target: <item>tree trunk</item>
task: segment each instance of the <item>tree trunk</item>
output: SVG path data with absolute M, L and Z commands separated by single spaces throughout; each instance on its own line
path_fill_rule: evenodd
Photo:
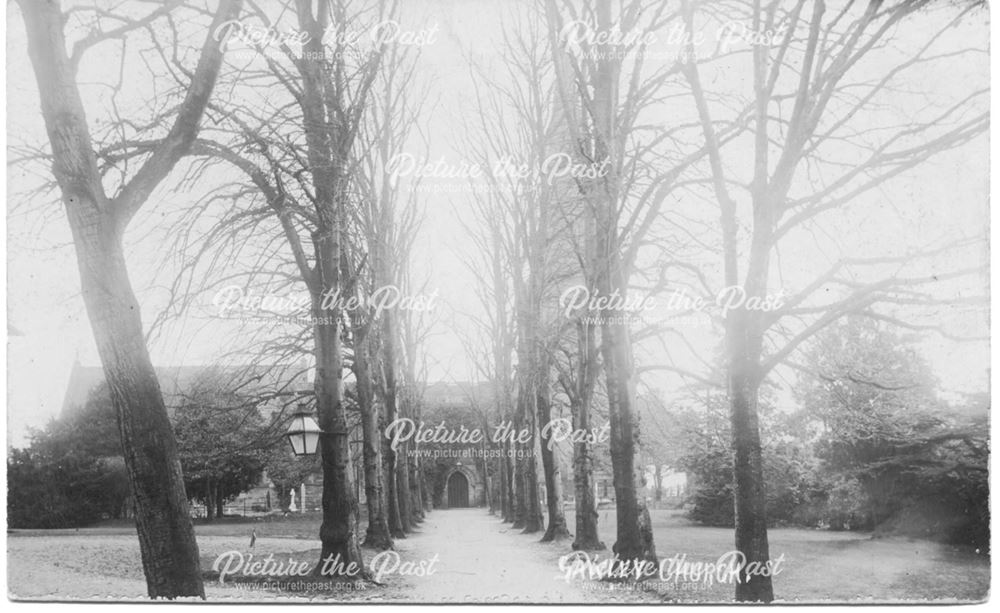
M 410 505 L 411 529 L 425 520 L 427 507 L 423 503 L 425 487 L 425 479 L 423 467 L 423 460 L 416 455 L 408 464 L 408 468 L 410 493 Z M 419 447 L 419 443 L 414 442 L 414 453 Z
M 404 533 L 413 532 L 413 501 L 412 464 L 414 459 L 404 452 L 412 452 L 416 444 L 411 440 L 403 443 L 404 456 L 398 458 L 396 465 L 396 496 L 399 502 L 399 520 Z
M 538 446 L 537 428 L 535 429 L 532 439 L 524 448 L 526 456 L 524 466 L 525 491 L 527 496 L 526 523 L 522 532 L 526 534 L 542 531 L 544 527 L 544 520 L 539 493 L 540 483 L 539 484 L 535 451 Z
M 728 374 L 734 477 L 735 546 L 745 557 L 747 564 L 757 564 L 765 568 L 769 557 L 765 489 L 757 408 L 760 379 L 759 375 L 760 335 L 752 334 L 756 327 L 755 317 L 742 310 L 730 311 L 727 333 L 730 356 Z M 736 597 L 737 601 L 770 602 L 774 599 L 771 577 L 756 574 L 736 584 Z
M 423 511 L 422 515 L 425 516 L 433 510 L 433 490 L 428 484 L 428 475 L 426 470 L 421 465 L 417 467 L 418 473 L 417 472 L 418 478 L 417 480 L 420 497 L 423 503 Z
M 600 539 L 597 525 L 599 516 L 597 511 L 593 478 L 593 460 L 591 444 L 585 440 L 574 443 L 574 460 L 575 512 L 576 528 L 573 550 L 602 550 L 607 547 Z M 577 324 L 578 332 L 579 356 L 578 389 L 576 400 L 571 406 L 573 413 L 573 426 L 575 430 L 589 432 L 591 428 L 591 406 L 599 365 L 597 359 L 596 332 L 592 324 L 581 322 Z
M 399 417 L 396 372 L 396 341 L 395 314 L 391 309 L 383 313 L 383 366 L 385 386 L 385 421 L 387 427 Z M 399 489 L 397 479 L 397 453 L 390 445 L 390 440 L 382 435 L 382 443 L 384 463 L 385 483 L 387 498 L 387 517 L 390 534 L 394 538 L 405 538 L 398 499 Z
M 480 448 L 482 452 L 482 456 L 480 460 L 480 464 L 483 477 L 485 503 L 488 508 L 488 512 L 492 515 L 496 515 L 498 508 L 497 501 L 493 495 L 495 489 L 491 483 L 489 468 L 489 462 L 487 452 L 489 448 L 487 443 L 488 437 L 483 437 Z M 484 419 L 484 433 L 491 431 L 489 425 L 488 420 Z
M 386 458 L 384 467 L 387 496 L 388 525 L 390 533 L 393 538 L 406 538 L 403 527 L 400 510 L 399 493 L 397 452 L 390 449 L 388 440 L 382 440 Z
M 343 111 L 347 103 L 329 89 L 331 64 L 341 60 L 326 59 L 328 50 L 323 43 L 328 13 L 321 7 L 314 16 L 312 3 L 307 0 L 297 0 L 295 4 L 300 30 L 309 34 L 302 51 L 312 59 L 298 64 L 302 85 L 299 100 L 304 128 L 308 162 L 313 176 L 316 228 L 312 235 L 316 262 L 314 271 L 299 265 L 310 288 L 314 321 L 314 347 L 316 367 L 315 388 L 320 429 L 323 479 L 321 541 L 322 545 L 321 558 L 313 574 L 355 579 L 363 575 L 367 577 L 357 535 L 359 509 L 352 470 L 348 423 L 342 393 L 341 313 L 337 305 L 324 304 L 324 298 L 338 295 L 344 288 L 341 277 L 341 253 L 350 178 L 345 167 L 352 143 L 349 139 L 331 138 L 331 134 L 345 128 L 330 116 Z
M 393 545 L 386 514 L 385 491 L 383 485 L 383 470 L 381 453 L 383 437 L 380 436 L 378 407 L 375 406 L 373 389 L 370 372 L 367 333 L 355 328 L 353 368 L 362 423 L 363 451 L 363 464 L 368 525 L 363 545 L 380 550 L 390 549 Z
M 512 469 L 514 492 L 513 520 L 512 529 L 524 529 L 528 522 L 528 499 L 526 487 L 526 460 L 523 456 L 524 445 L 511 442 L 511 450 L 514 455 L 512 459 Z M 514 429 L 519 432 L 524 426 L 523 421 L 519 418 L 513 421 Z
M 405 463 L 399 473 L 399 498 L 401 502 L 400 513 L 402 519 L 404 511 L 409 522 L 408 527 L 412 529 L 412 523 L 423 521 L 424 515 L 433 508 L 433 488 L 427 488 L 427 475 L 420 454 L 420 444 L 411 439 L 409 448 L 413 455 L 404 457 Z M 412 321 L 408 320 L 404 333 L 405 350 L 401 353 L 405 355 L 405 376 L 406 382 L 405 405 L 406 416 L 419 423 L 422 411 L 417 391 L 418 387 L 417 381 L 415 356 L 417 349 L 417 344 L 413 336 Z
M 224 509 L 225 501 L 222 495 L 222 491 L 221 484 L 217 481 L 215 484 L 215 486 L 216 517 L 220 519 L 224 517 Z
M 538 444 L 538 429 L 536 423 L 536 407 L 535 386 L 532 380 L 535 376 L 532 352 L 534 348 L 534 336 L 523 336 L 519 343 L 519 363 L 527 366 L 518 371 L 517 422 L 515 426 L 517 431 L 526 430 L 532 434 L 527 442 L 517 447 L 521 457 L 516 458 L 519 471 L 518 490 L 518 517 L 513 527 L 522 529 L 523 534 L 534 533 L 544 529 L 544 521 L 539 498 L 539 486 L 535 456 L 535 449 Z M 521 316 L 521 330 L 531 331 L 527 316 Z
M 506 442 L 503 445 L 502 468 L 505 475 L 505 497 L 504 516 L 505 522 L 514 523 L 516 520 L 516 506 L 517 504 L 515 492 L 516 488 L 516 479 L 515 460 L 513 455 L 515 447 L 512 443 Z
M 406 452 L 412 449 L 413 445 L 413 440 L 402 443 L 401 447 L 404 451 L 403 456 L 398 458 L 397 467 L 397 498 L 399 509 L 401 528 L 406 533 L 412 532 L 413 524 L 413 495 L 411 489 L 411 477 L 410 470 L 412 459 Z
M 207 479 L 206 481 L 204 501 L 206 512 L 206 522 L 210 522 L 214 521 L 216 508 L 215 501 L 215 490 L 214 485 L 211 479 Z
M 627 323 L 621 319 L 622 314 L 610 309 L 602 311 L 601 347 L 608 399 L 610 430 L 610 447 L 616 495 L 617 523 L 617 539 L 613 549 L 620 559 L 630 562 L 644 560 L 656 564 L 655 548 L 648 511 L 636 488 L 637 472 L 635 449 L 639 436 L 637 417 L 634 409 L 635 387 L 632 356 Z M 621 63 L 608 45 L 602 45 L 594 80 L 595 144 L 596 160 L 611 160 L 611 170 L 596 187 L 604 188 L 594 193 L 597 217 L 595 226 L 598 263 L 597 285 L 601 295 L 608 296 L 616 293 L 625 299 L 628 288 L 628 277 L 622 257 L 619 234 L 618 203 L 620 197 L 616 164 L 618 137 L 616 130 L 617 87 Z M 601 0 L 597 3 L 596 12 L 598 29 L 609 29 L 612 25 L 610 1 Z
M 505 449 L 505 445 L 501 443 L 499 447 L 500 451 L 500 455 L 497 459 L 496 465 L 496 469 L 498 477 L 498 509 L 500 517 L 503 522 L 509 521 L 508 512 L 508 502 L 507 498 L 508 488 L 507 483 L 506 464 L 503 456 Z
M 500 450 L 499 464 L 501 496 L 501 517 L 504 523 L 512 523 L 516 521 L 516 475 L 513 455 L 515 447 L 510 441 L 501 440 L 499 444 Z M 498 419 L 502 422 L 510 423 L 512 417 L 509 405 L 509 398 L 507 380 L 506 353 L 499 348 L 507 345 L 501 332 L 497 332 L 494 352 L 496 368 L 494 387 L 497 403 Z M 497 306 L 499 312 L 505 312 L 502 306 Z
M 542 542 L 559 540 L 570 536 L 563 508 L 562 481 L 561 473 L 555 453 L 555 448 L 549 429 L 548 436 L 541 434 L 540 449 L 542 459 L 548 516 L 548 524 Z M 539 423 L 543 429 L 552 419 L 548 379 L 549 365 L 546 360 L 542 358 L 538 376 L 540 380 L 537 388 L 536 399 L 538 409 Z
M 769 553 L 761 445 L 757 420 L 757 390 L 752 382 L 738 371 L 730 378 L 731 416 L 733 423 L 733 451 L 734 457 L 736 549 L 745 555 L 748 564 L 753 563 L 765 564 L 769 559 Z M 738 601 L 756 601 L 769 602 L 773 600 L 773 590 L 771 578 L 753 574 L 749 579 L 736 585 L 736 597 Z
M 84 299 L 116 413 L 125 462 L 135 502 L 136 522 L 148 593 L 151 598 L 175 598 L 181 596 L 204 596 L 198 549 L 191 521 L 176 444 L 157 379 L 146 348 L 139 308 L 128 279 L 119 236 L 107 219 L 100 219 L 96 204 L 85 191 L 67 193 L 64 198 L 76 246 Z
M 635 463 L 635 446 L 639 435 L 632 402 L 634 395 L 630 358 L 627 346 L 627 332 L 618 326 L 605 324 L 602 342 L 609 400 L 610 434 L 610 443 L 616 498 L 617 520 L 617 539 L 612 549 L 622 561 L 647 560 L 653 563 L 657 562 L 650 521 L 644 500 L 640 497 L 636 487 L 638 467 Z
M 363 574 L 364 563 L 358 542 L 357 527 L 359 510 L 353 484 L 347 420 L 342 398 L 341 363 L 341 341 L 338 317 L 331 309 L 322 310 L 320 296 L 314 296 L 313 314 L 316 322 L 314 326 L 317 373 L 315 385 L 320 428 L 323 432 L 321 443 L 323 482 L 322 506 L 323 518 L 320 530 L 321 548 L 320 561 L 313 574 L 355 579 Z M 318 240 L 323 244 L 321 253 L 326 252 L 325 262 L 337 262 L 338 258 L 330 256 L 332 237 L 328 235 Z M 323 288 L 337 288 L 337 283 L 324 283 Z
M 757 407 L 760 383 L 762 379 L 760 361 L 763 345 L 762 312 L 740 308 L 729 311 L 726 320 L 727 379 L 731 421 L 734 481 L 735 545 L 747 562 L 765 569 L 769 559 L 765 488 Z M 769 194 L 766 185 L 757 182 L 753 191 L 754 224 L 744 288 L 748 304 L 754 297 L 762 298 L 766 295 L 770 253 L 777 203 Z M 737 583 L 735 589 L 736 601 L 771 602 L 774 598 L 771 577 L 755 574 Z M 724 207 L 722 223 L 725 241 L 727 285 L 736 285 L 738 277 L 736 258 L 738 229 L 733 211 Z
M 416 443 L 411 439 L 401 443 L 400 448 L 401 453 L 397 453 L 396 458 L 395 476 L 396 484 L 396 498 L 399 511 L 400 531 L 405 534 L 413 531 L 413 496 L 411 490 L 411 465 L 416 459 L 411 455 L 415 453 Z M 413 391 L 409 389 L 404 407 L 404 416 L 414 420 Z
M 407 485 L 409 489 L 408 505 L 409 529 L 412 531 L 417 524 L 423 521 L 424 517 L 424 510 L 421 503 L 422 495 L 421 490 L 422 484 L 421 471 L 418 464 L 419 460 L 415 457 L 412 461 L 408 462 L 405 468 L 408 476 L 407 481 Z

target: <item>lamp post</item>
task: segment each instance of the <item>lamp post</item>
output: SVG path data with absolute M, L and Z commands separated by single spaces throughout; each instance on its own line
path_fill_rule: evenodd
M 300 409 L 294 414 L 286 435 L 296 456 L 312 455 L 316 453 L 322 431 L 310 412 L 300 405 Z

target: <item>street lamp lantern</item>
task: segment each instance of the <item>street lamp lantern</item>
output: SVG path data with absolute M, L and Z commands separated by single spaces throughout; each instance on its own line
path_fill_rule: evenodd
M 286 435 L 296 456 L 311 455 L 316 453 L 322 431 L 310 412 L 300 407 L 299 411 L 294 414 Z

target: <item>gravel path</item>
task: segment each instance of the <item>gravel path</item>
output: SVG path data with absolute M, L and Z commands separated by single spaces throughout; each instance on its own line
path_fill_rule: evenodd
M 585 590 L 580 582 L 567 583 L 559 569 L 558 558 L 569 551 L 569 542 L 554 544 L 539 543 L 542 533 L 524 535 L 481 509 L 455 509 L 451 510 L 436 510 L 429 514 L 417 533 L 404 540 L 397 541 L 397 547 L 403 560 L 428 560 L 437 555 L 436 571 L 432 577 L 399 577 L 386 596 L 392 599 L 402 596 L 409 601 L 424 603 L 503 603 L 508 602 L 541 603 L 633 602 L 652 598 L 642 593 L 597 593 Z

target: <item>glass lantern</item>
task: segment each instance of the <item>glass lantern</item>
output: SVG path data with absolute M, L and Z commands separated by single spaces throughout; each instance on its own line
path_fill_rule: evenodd
M 296 456 L 311 455 L 316 453 L 322 431 L 309 411 L 302 409 L 294 414 L 286 435 Z

